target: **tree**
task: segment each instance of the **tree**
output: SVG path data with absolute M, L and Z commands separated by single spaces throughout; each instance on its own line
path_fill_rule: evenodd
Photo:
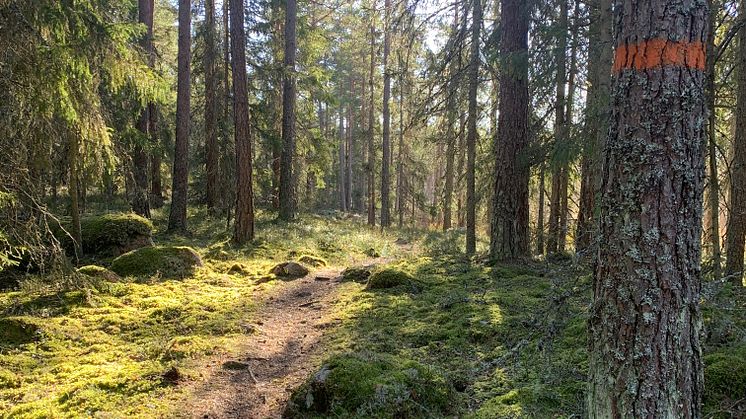
M 604 151 L 604 169 L 601 192 L 599 254 L 594 273 L 594 294 L 589 323 L 590 343 L 588 411 L 589 418 L 631 417 L 700 418 L 703 390 L 703 369 L 700 342 L 701 331 L 700 298 L 700 252 L 706 109 L 704 90 L 706 81 L 704 47 L 707 35 L 708 10 L 705 2 L 693 2 L 684 8 L 670 7 L 670 2 L 659 0 L 644 2 L 618 0 L 615 4 L 615 40 L 610 127 Z
M 368 150 L 367 173 L 367 184 L 368 188 L 367 207 L 368 225 L 375 226 L 376 213 L 375 184 L 375 87 L 374 83 L 375 61 L 375 12 L 371 9 L 370 16 L 370 38 L 369 79 L 368 81 L 370 98 L 368 108 Z
M 392 27 L 391 10 L 391 0 L 385 0 L 385 22 L 384 37 L 383 60 L 384 83 L 383 90 L 383 128 L 381 182 L 381 227 L 385 228 L 390 226 L 390 191 L 391 187 L 390 174 L 391 153 L 390 132 L 390 108 L 391 86 L 391 78 L 388 60 L 389 59 Z
M 178 68 L 176 127 L 176 135 L 173 170 L 171 207 L 168 225 L 168 231 L 184 232 L 187 228 L 188 153 L 190 130 L 190 76 L 191 54 L 191 2 L 187 0 L 179 0 Z
M 738 75 L 737 88 L 737 102 L 735 114 L 736 120 L 736 130 L 733 148 L 733 162 L 731 168 L 730 199 L 730 211 L 727 225 L 726 274 L 730 276 L 735 286 L 743 287 L 744 253 L 744 241 L 746 237 L 746 25 L 742 25 L 739 32 L 738 59 L 736 70 Z M 742 20 L 746 15 L 746 2 L 741 1 L 740 14 Z
M 152 125 L 151 105 L 147 104 L 142 111 L 137 123 L 137 129 L 142 133 L 142 137 L 136 142 L 132 154 L 133 173 L 135 184 L 135 189 L 131 205 L 132 209 L 135 213 L 145 217 L 150 217 L 150 208 L 148 196 L 148 164 L 149 160 L 144 144 L 155 129 Z M 138 21 L 145 26 L 145 33 L 141 40 L 141 46 L 150 65 L 153 66 L 153 22 L 154 4 L 153 0 L 138 0 Z
M 206 189 L 206 203 L 208 210 L 213 211 L 218 204 L 218 167 L 219 163 L 218 134 L 217 126 L 218 124 L 217 103 L 216 95 L 218 83 L 216 65 L 217 48 L 215 14 L 215 0 L 205 0 L 205 25 L 204 30 L 205 48 L 203 62 L 205 76 L 205 133 Z
M 478 138 L 477 126 L 478 118 L 478 108 L 477 97 L 479 82 L 480 54 L 480 33 L 482 22 L 482 11 L 481 0 L 473 0 L 472 21 L 471 50 L 469 69 L 469 87 L 468 98 L 469 102 L 468 131 L 466 143 L 467 151 L 467 162 L 466 177 L 467 181 L 466 194 L 466 213 L 466 254 L 474 254 L 476 250 L 476 188 L 475 179 L 476 145 Z
M 232 62 L 232 81 L 234 93 L 234 115 L 237 171 L 236 184 L 237 199 L 233 239 L 234 243 L 241 245 L 254 239 L 254 219 L 253 196 L 251 132 L 248 99 L 248 88 L 246 62 L 244 18 L 244 0 L 230 0 L 230 22 L 231 34 L 230 38 Z
M 499 52 L 502 71 L 500 81 L 500 98 L 498 124 L 498 141 L 494 146 L 495 174 L 493 201 L 493 214 L 491 222 L 490 255 L 492 259 L 508 259 L 528 255 L 529 251 L 528 210 L 528 200 L 529 168 L 523 155 L 528 143 L 528 71 L 527 62 L 529 11 L 526 2 L 519 0 L 501 0 L 502 19 L 500 29 L 500 45 Z
M 293 157 L 295 153 L 295 111 L 296 93 L 295 76 L 296 46 L 296 0 L 287 0 L 285 14 L 285 44 L 283 78 L 283 105 L 282 128 L 282 139 L 283 143 L 280 164 L 279 219 L 289 221 L 295 218 L 295 195 L 293 185 Z

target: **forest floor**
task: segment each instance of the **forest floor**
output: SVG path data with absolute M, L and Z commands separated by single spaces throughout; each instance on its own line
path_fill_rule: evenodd
M 142 277 L 79 286 L 62 277 L 30 277 L 13 290 L 0 290 L 0 417 L 98 417 L 107 418 L 142 417 L 259 418 L 284 416 L 298 418 L 414 418 L 467 417 L 471 418 L 582 417 L 585 392 L 587 310 L 591 296 L 590 272 L 570 256 L 494 265 L 463 256 L 463 231 L 443 232 L 368 228 L 360 218 L 340 214 L 306 215 L 293 224 L 277 224 L 270 213 L 259 214 L 256 241 L 240 249 L 230 245 L 224 221 L 210 218 L 201 210 L 190 214 L 190 236 L 182 237 L 163 234 L 167 212 L 155 214 L 156 245 L 192 246 L 206 265 L 184 279 Z M 707 329 L 705 417 L 726 418 L 746 416 L 746 305 L 720 283 L 705 283 L 703 310 Z M 298 259 L 302 254 L 321 258 L 327 262 L 299 280 L 283 280 L 266 275 L 276 263 Z M 374 274 L 388 282 L 383 290 L 372 287 L 362 278 L 340 278 L 342 269 L 371 264 Z M 94 260 L 105 267 L 111 260 Z

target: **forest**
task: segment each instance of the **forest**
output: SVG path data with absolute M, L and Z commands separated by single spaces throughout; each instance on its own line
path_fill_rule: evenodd
M 0 418 L 458 418 L 725 419 L 746 417 L 746 17 L 746 0 L 0 0 Z

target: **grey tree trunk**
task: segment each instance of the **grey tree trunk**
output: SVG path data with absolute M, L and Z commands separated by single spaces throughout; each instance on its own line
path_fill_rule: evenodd
M 498 124 L 498 137 L 500 141 L 494 145 L 495 177 L 493 200 L 493 216 L 491 221 L 490 254 L 492 259 L 512 259 L 529 255 L 529 168 L 522 156 L 528 144 L 528 69 L 526 63 L 528 48 L 529 5 L 523 0 L 501 0 L 500 52 L 501 62 L 505 63 L 500 77 L 500 98 Z
M 187 231 L 187 204 L 188 182 L 188 154 L 190 131 L 190 76 L 191 54 L 191 2 L 187 0 L 179 0 L 178 20 L 179 24 L 178 39 L 177 98 L 176 123 L 176 133 L 172 185 L 172 199 L 168 227 L 169 231 L 183 232 Z
M 150 206 L 148 198 L 148 155 L 144 142 L 138 142 L 134 147 L 132 157 L 134 181 L 135 181 L 135 188 L 131 205 L 134 212 L 139 215 L 150 218 Z M 140 42 L 142 48 L 148 57 L 149 65 L 153 65 L 151 57 L 153 53 L 153 19 L 154 7 L 153 0 L 138 0 L 138 22 L 146 26 L 146 32 Z M 150 117 L 151 105 L 146 105 L 142 112 L 136 125 L 138 130 L 143 134 L 143 138 L 150 139 L 153 129 L 150 125 Z
M 566 104 L 565 91 L 567 79 L 566 66 L 568 20 L 568 11 L 567 0 L 560 0 L 560 5 L 557 48 L 555 52 L 557 65 L 555 114 L 554 128 L 555 146 L 552 167 L 552 174 L 550 202 L 549 233 L 547 248 L 547 253 L 555 253 L 565 246 L 560 227 L 561 217 L 562 196 L 567 194 L 563 187 L 567 169 L 567 164 L 564 151 L 566 147 L 565 134 L 567 130 L 565 118 L 565 108 Z
M 340 210 L 344 212 L 348 211 L 349 208 L 347 200 L 346 181 L 346 142 L 344 118 L 344 108 L 341 107 L 339 114 L 339 127 L 338 134 L 339 138 L 338 159 L 338 189 Z
M 296 22 L 297 6 L 295 0 L 287 0 L 285 14 L 285 45 L 283 79 L 283 105 L 282 128 L 282 138 L 283 142 L 280 166 L 279 215 L 280 220 L 290 221 L 295 218 L 296 206 L 296 199 L 293 184 L 293 159 L 295 152 L 295 114 L 296 92 L 295 72 L 296 54 Z
M 713 280 L 719 280 L 722 275 L 721 268 L 720 219 L 720 203 L 719 198 L 720 190 L 717 159 L 716 132 L 717 116 L 715 107 L 716 101 L 716 85 L 715 81 L 716 73 L 714 32 L 717 13 L 711 13 L 708 25 L 707 64 L 707 80 L 708 132 L 708 159 L 709 179 L 708 183 L 709 225 L 709 235 L 711 259 L 713 268 Z M 713 1 L 709 0 L 708 3 L 711 11 L 713 11 Z
M 588 418 L 700 418 L 703 389 L 703 369 L 700 342 L 702 323 L 699 307 L 701 283 L 700 275 L 702 202 L 704 167 L 704 143 L 706 132 L 705 67 L 708 9 L 705 2 L 686 2 L 674 7 L 667 0 L 615 0 L 615 41 L 610 128 L 605 147 L 601 194 L 599 252 L 594 274 L 594 298 L 590 311 L 589 327 L 590 341 Z
M 219 158 L 217 127 L 218 123 L 216 103 L 217 77 L 215 64 L 217 52 L 215 14 L 215 0 L 205 0 L 205 28 L 204 32 L 205 48 L 203 62 L 205 76 L 205 129 L 206 193 L 206 206 L 210 212 L 214 212 L 218 202 L 218 156 Z
M 370 97 L 368 108 L 368 150 L 367 173 L 367 190 L 368 194 L 367 201 L 367 207 L 368 225 L 375 226 L 376 222 L 375 173 L 375 87 L 374 82 L 375 60 L 375 14 L 371 11 L 370 34 L 370 59 L 369 78 L 368 82 Z
M 454 57 L 451 57 L 448 74 L 449 76 L 446 106 L 446 135 L 447 147 L 446 154 L 445 181 L 443 203 L 443 231 L 449 230 L 452 226 L 452 214 L 454 183 L 454 171 L 456 148 L 456 133 L 454 127 L 457 119 L 456 98 L 458 88 L 457 79 L 458 70 L 457 61 Z M 456 44 L 459 22 L 459 4 L 454 4 L 454 21 L 451 29 L 452 49 L 457 52 Z
M 481 0 L 473 0 L 471 46 L 469 77 L 469 104 L 468 131 L 466 143 L 467 151 L 467 158 L 466 179 L 467 183 L 466 192 L 466 253 L 470 255 L 476 253 L 476 193 L 475 180 L 476 144 L 478 140 L 477 124 L 478 120 L 478 107 L 477 98 L 479 79 L 480 60 L 479 56 L 480 48 L 480 34 L 482 22 L 482 9 Z
M 390 186 L 391 188 L 390 173 L 391 147 L 390 140 L 390 111 L 391 79 L 390 70 L 388 66 L 388 60 L 390 52 L 391 36 L 391 0 L 385 0 L 385 20 L 384 41 L 383 62 L 384 80 L 383 103 L 383 127 L 381 185 L 381 227 L 385 228 L 390 226 Z
M 234 109 L 236 160 L 236 207 L 233 242 L 239 245 L 243 244 L 254 239 L 254 218 L 252 172 L 252 153 L 250 117 L 248 102 L 248 92 L 246 62 L 244 18 L 244 0 L 230 0 L 230 20 L 231 34 L 230 38 L 232 61 L 232 78 L 234 94 Z

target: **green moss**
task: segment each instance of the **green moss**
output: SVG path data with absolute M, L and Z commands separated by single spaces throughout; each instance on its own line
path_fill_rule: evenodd
M 121 277 L 112 271 L 106 268 L 96 265 L 87 265 L 76 269 L 80 273 L 92 277 L 112 282 L 116 282 L 121 280 Z
M 152 245 L 151 237 L 154 229 L 152 222 L 144 217 L 131 213 L 114 213 L 101 215 L 82 217 L 81 224 L 82 245 L 84 252 L 111 255 L 116 255 L 144 246 Z M 73 250 L 72 238 L 59 228 L 55 234 L 66 249 Z M 63 227 L 69 232 L 71 227 L 68 223 L 63 223 Z
M 20 387 L 21 383 L 20 377 L 16 374 L 4 368 L 0 368 L 0 390 Z
M 303 255 L 298 258 L 298 262 L 311 266 L 316 267 L 320 267 L 327 266 L 328 262 L 324 259 L 316 256 L 310 255 Z
M 474 419 L 516 419 L 524 417 L 524 412 L 522 406 L 522 400 L 521 393 L 517 390 L 513 390 L 503 395 L 495 397 L 484 403 L 474 415 Z
M 128 276 L 145 277 L 159 274 L 165 278 L 183 278 L 194 274 L 196 268 L 202 266 L 202 261 L 198 253 L 190 247 L 178 246 L 170 246 L 168 247 L 148 247 L 135 250 L 120 256 L 112 261 L 111 270 L 124 277 Z
M 342 277 L 343 281 L 351 281 L 361 283 L 366 283 L 371 275 L 371 270 L 367 268 L 361 267 L 347 267 L 342 273 Z
M 731 405 L 746 394 L 746 346 L 739 348 L 728 348 L 721 351 L 709 354 L 704 357 L 705 370 L 704 369 L 705 383 L 705 389 L 704 398 L 705 406 L 715 410 L 715 407 Z
M 39 333 L 40 329 L 37 325 L 25 318 L 19 317 L 12 318 L 4 318 L 0 319 L 0 347 L 6 345 L 15 346 L 30 343 L 36 341 L 39 337 Z
M 404 285 L 414 285 L 414 278 L 407 273 L 397 269 L 389 268 L 374 272 L 369 279 L 366 288 L 371 290 L 376 289 L 385 289 L 392 288 Z
M 319 372 L 308 382 L 294 393 L 285 416 L 293 418 L 304 418 L 310 415 L 342 417 L 377 418 L 416 417 L 438 417 L 454 413 L 453 407 L 457 396 L 451 384 L 434 368 L 417 362 L 388 355 L 365 353 L 354 353 L 336 356 L 328 360 Z

